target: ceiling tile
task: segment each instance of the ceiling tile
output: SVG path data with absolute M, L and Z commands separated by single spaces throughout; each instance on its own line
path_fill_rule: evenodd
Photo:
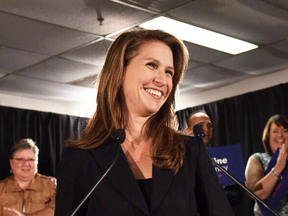
M 91 101 L 95 100 L 95 90 L 88 88 L 82 87 L 66 84 L 52 82 L 36 79 L 30 78 L 14 75 L 10 75 L 0 79 L 0 92 L 7 93 L 11 93 L 17 95 L 36 98 L 47 100 L 62 101 L 66 102 L 81 101 Z
M 95 65 L 99 67 L 102 67 L 104 63 L 107 50 L 112 42 L 107 40 L 102 40 L 97 42 L 96 42 L 72 51 L 73 52 L 69 52 L 62 55 L 61 56 L 67 59 L 68 59 L 88 64 Z
M 75 81 L 68 83 L 71 84 L 81 86 L 91 88 L 95 88 L 96 82 L 96 78 L 97 80 L 98 75 L 93 75 L 93 76 L 85 78 L 80 80 Z
M 244 1 L 234 1 L 220 0 L 207 2 L 198 0 L 199 1 L 194 1 L 189 4 L 169 12 L 165 15 L 173 18 L 201 27 L 246 41 L 260 45 L 266 43 L 270 43 L 281 40 L 283 37 L 287 37 L 288 33 L 288 15 L 287 11 L 266 3 L 262 0 Z
M 11 73 L 18 70 L 34 64 L 45 59 L 49 57 L 50 56 L 41 55 L 33 53 L 6 47 L 2 46 L 0 46 L 0 72 L 7 73 Z
M 153 14 L 145 12 L 122 5 L 106 0 L 53 0 L 46 1 L 24 0 L 9 0 L 7 1 L 1 1 L 1 10 L 4 11 L 28 17 L 61 26 L 65 26 L 72 29 L 77 29 L 80 31 L 92 33 L 100 35 L 106 35 L 120 30 L 129 27 L 152 17 Z M 101 26 L 97 18 L 104 18 Z
M 185 42 L 185 44 L 188 50 L 190 55 L 190 59 L 205 63 L 210 63 L 216 61 L 232 56 L 232 55 L 222 52 L 201 46 L 191 43 Z
M 240 71 L 248 74 L 255 75 L 259 75 L 272 72 L 274 71 L 278 71 L 282 69 L 288 68 L 288 52 L 281 51 L 272 47 L 264 47 L 266 48 L 261 48 L 239 55 L 214 63 L 216 65 L 227 68 L 233 70 Z
M 0 71 L 0 78 L 5 76 L 6 75 L 8 74 L 2 73 Z
M 58 54 L 92 41 L 98 38 L 97 36 L 78 31 L 49 24 L 5 13 L 0 12 L 0 45 L 8 46 L 9 47 L 33 52 L 41 54 L 53 55 Z
M 190 84 L 195 87 L 204 88 L 214 88 L 229 84 L 238 81 L 248 78 L 249 76 L 243 73 L 219 67 L 209 65 L 205 65 L 193 69 L 189 69 L 186 74 L 184 78 L 186 84 Z
M 269 46 L 272 47 L 276 49 L 281 51 L 286 52 L 288 53 L 288 36 L 287 39 L 271 45 Z
M 279 1 L 271 0 L 264 0 L 265 2 L 275 6 L 276 7 L 283 9 L 284 9 L 288 10 L 288 1 L 284 0 L 277 0 Z
M 166 1 L 160 0 L 153 0 L 155 1 L 147 0 L 136 1 L 126 0 L 110 0 L 112 1 L 121 4 L 126 5 L 133 8 L 138 8 L 156 13 L 163 13 L 175 8 L 179 7 L 188 3 L 192 1 L 190 0 L 176 0 L 178 1 L 172 0 L 164 0 Z
M 186 83 L 183 83 L 183 79 L 179 84 L 180 91 L 182 89 L 188 88 L 186 87 L 191 87 L 191 85 Z
M 193 61 L 195 60 L 190 59 L 188 66 L 188 69 L 194 68 L 199 66 L 203 64 L 204 63 Z
M 26 69 L 18 71 L 16 74 L 21 75 L 28 77 L 37 78 L 52 81 L 64 83 L 71 82 L 100 72 L 101 69 L 95 66 L 90 65 L 82 63 L 59 58 L 52 58 L 47 60 Z
M 191 85 L 185 84 L 181 83 L 183 84 L 180 84 L 180 97 L 187 95 L 192 94 L 198 93 L 207 90 L 203 88 L 199 88 Z

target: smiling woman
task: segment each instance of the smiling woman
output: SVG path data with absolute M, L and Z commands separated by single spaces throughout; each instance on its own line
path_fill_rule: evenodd
M 251 156 L 248 161 L 245 173 L 246 175 L 246 183 L 249 189 L 251 189 L 257 195 L 264 200 L 270 197 L 277 183 L 282 177 L 281 175 L 284 170 L 285 169 L 288 157 L 288 118 L 283 115 L 273 115 L 268 121 L 264 129 L 263 134 L 263 142 L 265 149 L 266 153 L 256 153 Z M 284 216 L 288 215 L 288 194 L 286 194 L 284 198 L 278 204 L 276 211 L 280 216 Z M 272 156 L 279 147 L 280 151 L 278 156 L 277 161 L 273 169 L 267 174 L 266 171 Z M 263 215 L 257 203 L 255 203 L 254 212 L 256 216 L 261 216 Z
M 10 158 L 11 172 L 13 175 L 0 182 L 0 216 L 10 215 L 21 216 L 27 215 L 44 216 L 54 216 L 56 191 L 56 179 L 51 177 L 44 176 L 37 173 L 38 158 L 39 150 L 34 141 L 30 139 L 22 139 L 13 146 L 10 153 Z
M 184 43 L 172 35 L 158 30 L 137 30 L 123 33 L 113 42 L 107 53 L 106 60 L 98 80 L 97 110 L 85 129 L 80 140 L 67 142 L 66 148 L 64 148 L 57 175 L 58 185 L 55 216 L 70 215 L 88 193 L 89 197 L 75 215 L 83 215 L 111 216 L 120 215 L 139 216 L 150 215 L 160 216 L 165 215 L 202 215 L 227 216 L 233 215 L 226 196 L 211 163 L 205 154 L 203 145 L 197 142 L 194 138 L 186 136 L 175 129 L 174 109 L 175 105 L 175 93 L 177 86 L 187 67 L 188 59 L 188 53 Z M 117 154 L 119 151 L 119 156 L 113 167 L 103 180 L 93 192 L 89 193 L 99 179 L 112 163 Z M 114 132 L 121 128 L 125 130 L 126 138 L 120 148 Z

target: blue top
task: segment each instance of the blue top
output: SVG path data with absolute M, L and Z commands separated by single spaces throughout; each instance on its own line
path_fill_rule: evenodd
M 281 201 L 278 207 L 275 211 L 277 213 L 281 216 L 287 216 L 288 214 L 288 192 L 283 199 Z M 262 165 L 263 169 L 266 171 L 267 168 L 271 159 L 271 155 L 270 157 L 267 153 L 254 153 L 253 156 L 259 160 Z M 255 216 L 263 216 L 263 215 L 257 202 L 255 202 L 254 208 L 254 212 Z

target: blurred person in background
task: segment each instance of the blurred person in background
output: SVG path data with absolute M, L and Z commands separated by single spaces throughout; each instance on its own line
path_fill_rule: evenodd
M 193 127 L 197 124 L 201 125 L 203 128 L 205 135 L 203 139 L 206 148 L 211 146 L 211 141 L 213 134 L 213 123 L 212 123 L 210 118 L 207 113 L 203 110 L 196 110 L 189 115 L 187 122 L 187 127 L 185 131 L 187 135 L 193 135 L 194 137 Z M 232 185 L 224 187 L 225 192 L 229 201 L 231 206 L 234 207 L 240 204 L 242 197 L 240 186 L 236 185 Z
M 265 148 L 265 153 L 254 153 L 248 160 L 245 173 L 246 177 L 246 183 L 247 187 L 255 193 L 259 197 L 263 200 L 267 199 L 271 194 L 286 167 L 287 160 L 288 156 L 288 120 L 286 116 L 282 115 L 273 115 L 268 121 L 264 129 L 263 134 L 262 140 Z M 281 200 L 279 206 L 275 211 L 281 216 L 288 216 L 288 193 L 286 193 L 285 197 Z M 281 148 L 275 165 L 270 172 L 266 174 L 265 172 L 270 162 L 271 158 L 278 148 Z M 261 211 L 257 202 L 256 201 L 254 208 L 255 216 L 261 216 L 263 215 Z
M 38 174 L 38 158 L 39 150 L 35 143 L 32 139 L 21 139 L 11 148 L 10 155 L 10 163 L 12 175 L 0 182 L 0 216 L 22 216 L 26 215 L 37 216 L 53 216 L 55 208 L 56 188 L 56 178 L 46 176 Z

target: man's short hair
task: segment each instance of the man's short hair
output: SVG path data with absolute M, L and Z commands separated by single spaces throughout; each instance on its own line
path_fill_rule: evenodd
M 191 124 L 190 125 L 190 120 L 192 116 L 198 113 L 203 113 L 207 115 L 208 116 L 207 112 L 204 110 L 194 110 L 194 111 L 190 113 L 187 119 L 186 123 L 188 128 L 190 128 Z

